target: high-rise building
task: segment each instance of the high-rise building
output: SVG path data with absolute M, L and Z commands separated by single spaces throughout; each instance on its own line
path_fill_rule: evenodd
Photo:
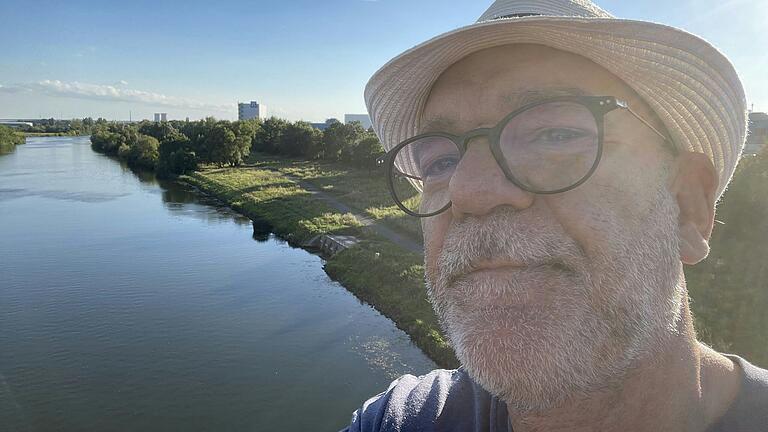
M 154 122 L 163 122 L 167 121 L 167 113 L 154 113 Z
M 364 129 L 369 129 L 372 125 L 370 118 L 367 114 L 345 114 L 345 124 L 348 124 L 354 121 L 359 121 Z
M 265 119 L 267 115 L 267 110 L 265 105 L 260 104 L 256 101 L 252 101 L 249 103 L 238 103 L 238 120 Z

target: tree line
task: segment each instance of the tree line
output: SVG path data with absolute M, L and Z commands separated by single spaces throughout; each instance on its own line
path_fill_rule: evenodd
M 321 131 L 310 124 L 302 121 L 292 123 L 273 117 L 264 121 L 259 129 L 253 142 L 254 151 L 283 155 L 291 157 L 301 157 L 307 159 L 320 159 L 345 163 L 360 168 L 369 168 L 374 166 L 377 158 L 384 154 L 380 141 L 371 129 L 365 130 L 358 121 L 345 124 L 335 119 L 327 120 L 326 129 Z
M 95 120 L 91 117 L 87 117 L 82 119 L 76 119 L 66 120 L 50 118 L 49 119 L 31 120 L 32 126 L 25 126 L 19 129 L 23 133 L 37 133 L 67 135 L 75 136 L 76 135 L 86 135 L 90 134 L 95 126 L 100 125 L 105 125 L 109 122 L 105 119 L 101 118 Z
M 233 122 L 210 117 L 199 121 L 170 121 L 157 123 L 146 121 L 134 124 L 102 123 L 92 125 L 91 139 L 92 147 L 95 151 L 115 156 L 138 168 L 155 170 L 162 175 L 178 175 L 193 171 L 201 164 L 214 164 L 218 166 L 240 166 L 252 152 L 262 152 L 290 157 L 336 161 L 362 168 L 374 166 L 377 158 L 383 154 L 383 149 L 376 135 L 370 130 L 366 130 L 357 122 L 343 124 L 337 120 L 328 120 L 326 129 L 322 131 L 303 121 L 291 122 L 274 117 L 262 121 L 258 119 Z

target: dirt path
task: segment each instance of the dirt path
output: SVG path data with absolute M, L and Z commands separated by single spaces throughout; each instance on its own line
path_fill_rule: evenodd
M 314 195 L 314 197 L 324 202 L 333 208 L 344 213 L 350 213 L 355 216 L 362 225 L 369 228 L 382 237 L 410 251 L 423 254 L 423 245 L 420 243 L 388 227 L 342 202 L 335 197 L 319 188 L 313 183 L 285 173 L 280 173 L 300 185 L 304 189 Z

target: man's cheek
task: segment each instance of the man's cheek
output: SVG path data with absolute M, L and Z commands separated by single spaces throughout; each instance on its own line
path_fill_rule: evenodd
M 588 257 L 612 247 L 612 234 L 622 219 L 616 211 L 615 201 L 613 197 L 615 192 L 611 186 L 606 188 L 597 185 L 591 184 L 572 192 L 548 199 L 546 204 L 557 222 L 562 228 L 566 235 L 575 241 L 584 254 Z
M 421 219 L 424 236 L 424 247 L 426 270 L 428 272 L 427 276 L 432 280 L 438 275 L 434 274 L 437 270 L 437 261 L 443 246 L 446 234 L 450 225 L 452 216 L 449 210 L 436 216 Z

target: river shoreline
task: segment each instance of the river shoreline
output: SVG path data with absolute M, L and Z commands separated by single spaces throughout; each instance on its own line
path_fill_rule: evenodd
M 313 251 L 305 245 L 311 236 L 328 233 L 354 235 L 361 240 L 359 244 L 326 259 L 324 268 L 329 277 L 340 283 L 361 301 L 370 305 L 395 323 L 431 359 L 442 368 L 456 368 L 458 363 L 452 350 L 441 333 L 437 320 L 426 298 L 423 276 L 422 257 L 378 236 L 370 230 L 361 227 L 351 215 L 334 212 L 315 199 L 296 182 L 274 170 L 249 167 L 204 170 L 180 177 L 178 179 L 252 220 L 262 231 L 266 228 L 292 245 Z M 251 174 L 252 184 L 233 176 L 245 173 Z

